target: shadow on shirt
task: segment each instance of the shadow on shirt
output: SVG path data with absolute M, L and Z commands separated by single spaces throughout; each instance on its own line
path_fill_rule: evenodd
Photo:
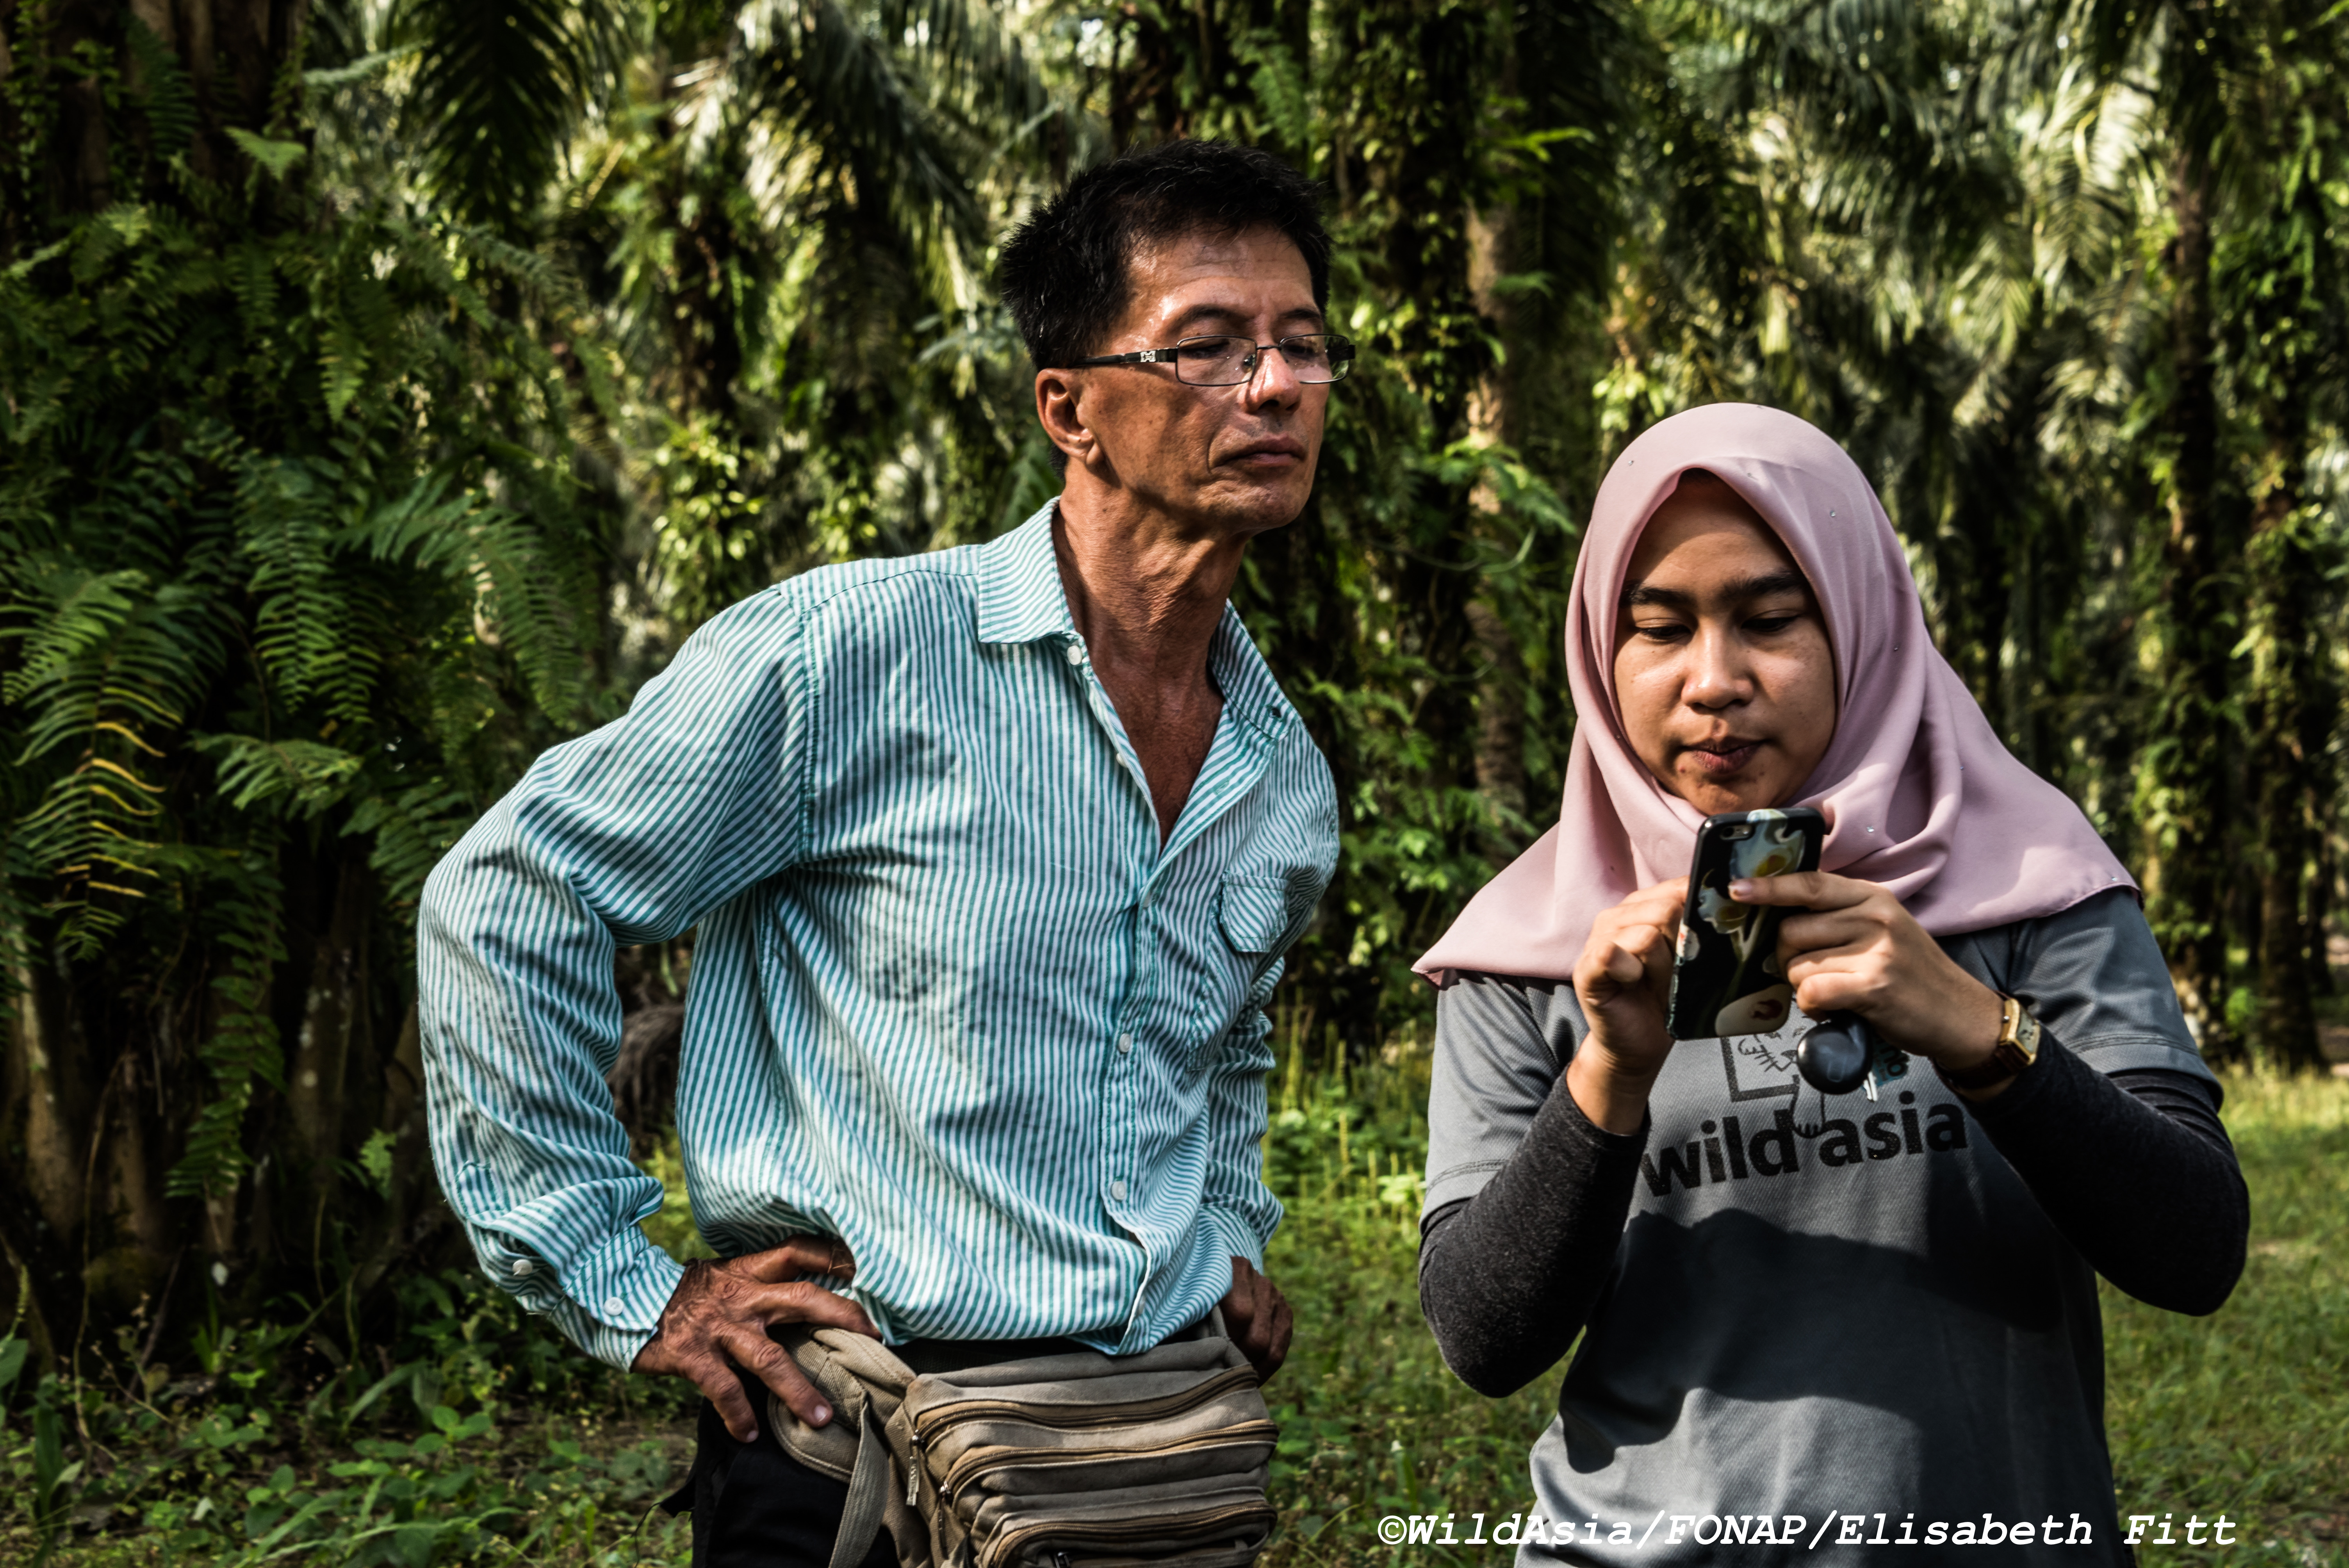
M 1871 1432 L 1908 1448 L 1900 1434 L 1943 1451 L 1998 1452 L 2004 1470 L 2018 1442 L 2030 1449 L 2087 1422 L 2102 1456 L 2102 1340 L 2092 1272 L 2032 1204 L 2002 1229 L 1985 1224 L 1971 1193 L 1935 1182 L 1921 1251 L 1788 1230 L 1745 1210 L 1719 1211 L 1690 1225 L 1653 1211 L 1635 1214 L 1561 1390 L 1559 1408 L 1569 1463 L 1584 1474 L 1611 1466 L 1618 1449 L 1668 1442 L 1686 1455 L 1826 1439 L 1845 1449 Z M 1847 1212 L 1809 1210 L 1813 1221 L 1867 1220 Z

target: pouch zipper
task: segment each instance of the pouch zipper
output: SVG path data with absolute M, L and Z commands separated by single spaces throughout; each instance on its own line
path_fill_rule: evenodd
M 1055 1408 L 1047 1414 L 1037 1406 L 1011 1400 L 983 1398 L 959 1400 L 924 1411 L 913 1423 L 916 1443 L 924 1443 L 946 1426 L 999 1416 L 1056 1429 L 1077 1429 L 1136 1423 L 1181 1413 L 1240 1387 L 1257 1386 L 1252 1368 L 1230 1367 L 1185 1391 L 1154 1399 L 1108 1406 L 1071 1406 L 1065 1414 Z
M 1008 1456 L 999 1449 L 978 1449 L 961 1458 L 937 1483 L 942 1501 L 950 1504 L 958 1500 L 964 1489 L 991 1470 L 1012 1466 L 1029 1469 L 1071 1467 L 1130 1458 L 1155 1457 L 1278 1440 L 1278 1427 L 1268 1420 L 1245 1422 L 1213 1433 L 1202 1434 L 1173 1444 L 1142 1448 L 1112 1448 L 1075 1450 L 1018 1450 Z
M 974 1555 L 977 1562 L 1001 1564 L 1028 1540 L 1061 1531 L 1081 1542 L 1115 1542 L 1123 1539 L 1178 1533 L 1188 1536 L 1214 1536 L 1226 1523 L 1247 1520 L 1270 1520 L 1278 1517 L 1268 1501 L 1253 1504 L 1231 1505 L 1177 1522 L 1164 1516 L 1155 1520 L 1116 1524 L 1071 1526 L 1065 1522 L 1048 1521 L 1000 1532 Z M 1067 1558 L 1067 1547 L 1055 1552 L 1056 1558 Z

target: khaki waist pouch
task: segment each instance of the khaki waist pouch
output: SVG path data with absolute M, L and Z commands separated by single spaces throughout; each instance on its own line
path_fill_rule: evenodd
M 1251 1367 L 1220 1332 L 1122 1357 L 1079 1350 L 920 1376 L 879 1341 L 840 1330 L 792 1328 L 782 1341 L 834 1408 L 833 1423 L 810 1429 L 771 1395 L 768 1413 L 784 1448 L 805 1465 L 849 1484 L 849 1498 L 830 1568 L 858 1568 L 881 1528 L 890 1531 L 902 1568 L 1240 1568 L 1261 1553 L 1276 1517 L 1264 1491 L 1277 1433 Z

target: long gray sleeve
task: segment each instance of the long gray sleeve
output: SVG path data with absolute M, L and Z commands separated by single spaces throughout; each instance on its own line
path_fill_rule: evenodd
M 1448 1366 L 1470 1387 L 1492 1398 L 1506 1395 L 1531 1380 L 1563 1356 L 1585 1323 L 1606 1279 L 1630 1210 L 1649 1126 L 1630 1136 L 1608 1133 L 1584 1117 L 1560 1077 L 1519 1150 L 1473 1199 L 1458 1201 L 1426 1216 L 1419 1261 L 1422 1307 Z
M 2250 1197 L 2208 1085 L 2187 1075 L 2148 1069 L 2106 1076 L 2052 1042 L 2033 1067 L 1998 1098 L 1968 1108 L 2062 1233 L 2100 1274 L 2124 1292 L 2152 1305 L 2192 1315 L 2209 1315 L 2224 1304 L 2243 1270 L 2248 1239 Z

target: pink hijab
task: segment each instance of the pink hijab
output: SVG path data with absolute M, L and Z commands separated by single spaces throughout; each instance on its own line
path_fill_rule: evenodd
M 1454 969 L 1568 979 L 1596 916 L 1639 889 L 1686 872 L 1702 814 L 1660 786 L 1627 743 L 1612 683 L 1614 630 L 1625 573 L 1645 524 L 1688 469 L 1705 469 L 1733 487 L 1773 528 L 1807 577 L 1821 603 L 1837 658 L 1839 720 L 1827 753 L 1794 803 L 1820 809 L 1828 822 L 1823 868 L 1887 886 L 1930 933 L 1948 936 L 2053 913 L 2107 888 L 2136 885 L 2072 800 L 2008 754 L 1962 682 L 1932 645 L 1903 549 L 1870 484 L 1838 444 L 1796 416 L 1754 405 L 1720 404 L 1682 412 L 1645 431 L 1616 461 L 1597 496 L 1577 568 L 1565 636 L 1576 725 L 1558 824 L 1485 887 L 1415 969 L 1433 980 Z

